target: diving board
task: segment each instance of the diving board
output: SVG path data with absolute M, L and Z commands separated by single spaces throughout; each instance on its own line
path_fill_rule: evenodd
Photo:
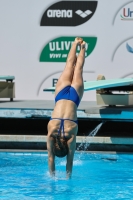
M 0 80 L 12 81 L 11 82 L 15 79 L 15 76 L 9 76 L 2 75 L 0 76 Z
M 129 86 L 133 85 L 133 78 L 122 78 L 120 79 L 112 79 L 106 80 L 90 81 L 84 82 L 84 91 L 95 90 L 107 88 L 117 87 L 120 86 L 118 87 L 123 86 Z M 48 92 L 52 92 L 55 91 L 55 87 L 49 87 L 51 88 L 47 88 L 42 91 Z
M 15 76 L 5 76 L 1 75 L 0 78 L 0 98 L 10 98 L 10 101 L 13 101 L 13 98 L 15 98 L 15 83 L 13 81 L 15 78 Z
M 84 91 L 93 90 L 103 89 L 107 88 L 111 88 L 123 86 L 129 86 L 133 85 L 133 78 L 124 78 L 122 79 L 114 79 L 104 80 L 92 81 L 88 82 L 84 82 Z

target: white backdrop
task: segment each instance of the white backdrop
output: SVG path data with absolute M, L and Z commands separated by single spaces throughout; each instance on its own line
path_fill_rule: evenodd
M 132 31 L 133 23 L 133 1 L 121 0 L 114 1 L 110 0 L 98 0 L 97 8 L 92 18 L 83 24 L 73 27 L 40 26 L 40 20 L 45 10 L 50 6 L 59 1 L 51 0 L 48 1 L 44 0 L 25 0 L 21 1 L 15 0 L 0 0 L 0 75 L 14 75 L 16 84 L 16 99 L 54 99 L 54 94 L 43 92 L 43 88 L 51 87 L 53 79 L 58 78 L 65 65 L 65 62 L 40 62 L 39 58 L 42 50 L 46 44 L 56 38 L 65 36 L 72 37 L 80 36 L 91 37 L 97 37 L 97 43 L 92 53 L 86 58 L 83 75 L 85 80 L 96 80 L 98 74 L 104 74 L 107 79 L 126 77 L 132 77 L 133 75 L 133 35 Z M 83 100 L 95 100 L 95 91 L 84 92 Z M 130 53 L 126 47 L 127 43 L 131 48 Z M 122 20 L 124 16 L 124 8 L 125 10 L 125 20 Z

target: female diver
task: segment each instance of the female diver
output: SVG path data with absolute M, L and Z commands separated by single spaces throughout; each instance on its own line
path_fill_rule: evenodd
M 67 155 L 66 171 L 68 179 L 71 177 L 72 171 L 73 162 L 74 154 L 76 146 L 76 136 L 78 131 L 77 110 L 79 104 L 82 98 L 84 90 L 83 78 L 82 74 L 83 72 L 83 68 L 85 57 L 85 43 L 82 38 L 75 38 L 67 58 L 66 64 L 65 68 L 58 81 L 56 85 L 55 96 L 55 101 L 56 103 L 50 120 L 48 124 L 47 146 L 48 154 L 48 162 L 50 174 L 53 176 L 55 175 L 55 156 L 62 157 Z M 76 52 L 77 46 L 80 46 L 80 52 L 76 58 Z

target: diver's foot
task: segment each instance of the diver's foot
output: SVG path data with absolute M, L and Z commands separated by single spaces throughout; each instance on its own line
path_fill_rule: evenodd
M 85 49 L 86 43 L 84 40 L 81 44 L 81 49 Z
M 79 37 L 76 37 L 75 40 L 76 44 L 81 45 L 81 44 L 83 41 L 83 39 Z

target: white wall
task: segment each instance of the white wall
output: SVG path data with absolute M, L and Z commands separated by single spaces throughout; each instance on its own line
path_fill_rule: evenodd
M 73 27 L 46 27 L 40 26 L 40 20 L 45 10 L 50 6 L 59 1 L 48 0 L 50 1 L 42 0 L 22 0 L 24 1 L 16 0 L 0 0 L 0 75 L 14 75 L 16 84 L 16 99 L 53 99 L 54 95 L 51 93 L 44 93 L 43 89 L 52 86 L 52 78 L 58 78 L 65 65 L 65 62 L 39 62 L 39 57 L 42 50 L 48 42 L 58 37 L 69 36 L 82 36 L 89 37 L 93 36 L 97 37 L 97 41 L 96 46 L 92 53 L 86 58 L 84 69 L 84 80 L 96 80 L 98 74 L 104 74 L 107 79 L 117 78 L 129 76 L 132 77 L 133 69 L 132 65 L 133 57 L 133 53 L 129 53 L 126 48 L 126 42 L 133 48 L 133 36 L 132 32 L 133 22 L 133 15 L 131 12 L 131 17 L 125 17 L 129 20 L 121 20 L 121 16 L 123 13 L 123 8 L 133 11 L 133 1 L 121 0 L 114 1 L 110 0 L 98 0 L 98 5 L 95 13 L 90 20 L 81 25 Z M 95 91 L 84 92 L 83 100 L 95 100 Z

